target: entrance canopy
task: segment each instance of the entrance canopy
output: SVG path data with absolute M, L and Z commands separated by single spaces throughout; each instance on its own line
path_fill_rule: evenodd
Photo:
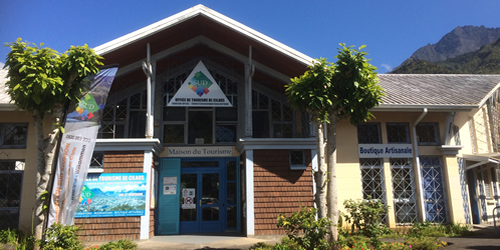
M 484 153 L 486 154 L 467 155 L 463 155 L 463 158 L 467 161 L 475 162 L 475 163 L 466 167 L 466 171 L 483 165 L 490 164 L 490 162 L 493 166 L 497 166 L 500 162 L 500 153 Z

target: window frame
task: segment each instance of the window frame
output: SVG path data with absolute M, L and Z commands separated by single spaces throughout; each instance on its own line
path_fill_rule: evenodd
M 382 138 L 381 127 L 380 123 L 376 122 L 371 122 L 367 123 L 361 123 L 357 125 L 357 130 L 358 144 L 382 144 Z M 364 126 L 376 126 L 378 141 L 379 142 L 361 142 L 360 130 L 361 129 L 359 128 Z
M 289 159 L 290 169 L 293 170 L 306 170 L 307 168 L 306 162 L 305 159 L 305 151 L 303 150 L 290 150 L 289 153 Z M 296 158 L 291 155 L 294 153 L 300 153 L 302 157 L 302 159 L 301 163 L 297 164 L 298 163 L 294 163 L 293 158 Z
M 386 132 L 387 140 L 388 144 L 410 144 L 411 142 L 411 138 L 410 134 L 409 125 L 408 123 L 400 122 L 390 122 L 386 123 Z M 392 141 L 391 143 L 391 139 L 389 136 L 389 126 L 403 126 L 406 131 L 406 136 L 405 134 L 407 140 L 405 141 L 396 141 L 398 142 Z
M 0 123 L 0 148 L 9 149 L 25 149 L 27 146 L 28 134 L 29 124 L 27 123 Z M 25 128 L 24 140 L 23 144 L 15 145 L 17 144 L 4 144 L 4 140 L 6 135 L 6 131 L 9 125 L 11 127 L 20 126 L 24 126 Z
M 437 122 L 421 122 L 417 124 L 416 129 L 417 141 L 419 146 L 431 146 L 438 145 L 440 144 L 439 123 Z M 430 133 L 434 133 L 434 135 L 435 141 L 427 141 L 423 142 L 422 143 L 421 138 L 427 138 Z M 425 137 L 421 136 L 421 130 L 424 125 L 426 129 L 427 127 L 426 132 L 425 130 L 426 135 Z M 432 131 L 427 128 L 430 128 L 431 128 L 432 126 Z

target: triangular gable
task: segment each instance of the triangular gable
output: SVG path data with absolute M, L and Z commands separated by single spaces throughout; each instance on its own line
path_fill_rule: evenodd
M 200 61 L 174 96 L 166 106 L 179 106 L 186 107 L 184 106 L 197 107 L 232 107 L 232 105 L 209 72 L 201 60 Z

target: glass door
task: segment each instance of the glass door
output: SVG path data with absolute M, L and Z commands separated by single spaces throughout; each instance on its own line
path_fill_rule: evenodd
M 222 221 L 224 209 L 225 204 L 220 201 L 224 200 L 225 188 L 220 182 L 221 178 L 221 170 L 186 170 L 181 176 L 181 188 L 180 211 L 180 233 L 192 233 L 219 232 L 223 231 Z

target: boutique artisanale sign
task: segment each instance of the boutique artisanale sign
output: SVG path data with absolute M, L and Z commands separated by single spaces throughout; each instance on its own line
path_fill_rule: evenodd
M 359 144 L 358 147 L 359 158 L 413 158 L 413 149 L 412 144 Z

